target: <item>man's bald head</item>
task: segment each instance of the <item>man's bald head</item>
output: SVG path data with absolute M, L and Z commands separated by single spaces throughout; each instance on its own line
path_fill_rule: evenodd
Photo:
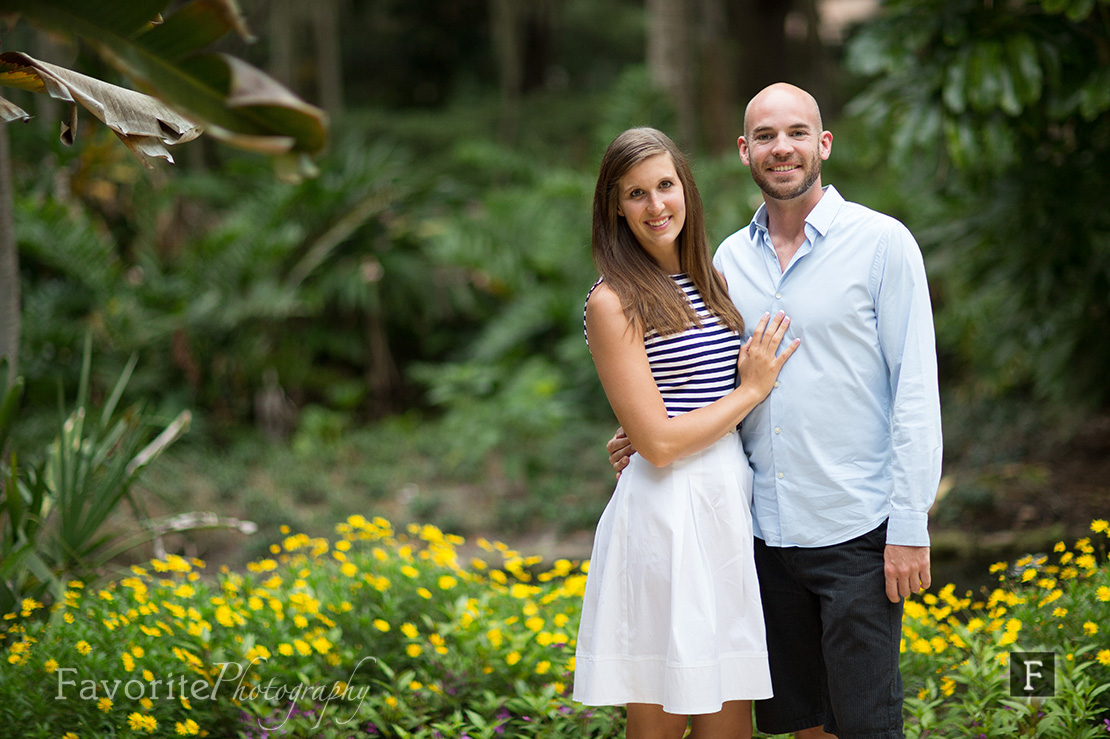
M 781 82 L 767 86 L 753 97 L 749 102 L 745 110 L 744 123 L 744 135 L 750 135 L 753 116 L 760 112 L 783 103 L 792 105 L 802 101 L 806 113 L 812 116 L 812 122 L 815 131 L 822 131 L 823 127 L 820 110 L 816 99 L 808 92 L 792 84 Z

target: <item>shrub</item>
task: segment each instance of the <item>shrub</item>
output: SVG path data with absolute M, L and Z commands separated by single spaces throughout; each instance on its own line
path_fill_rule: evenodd
M 620 709 L 588 709 L 570 701 L 573 653 L 587 563 L 558 560 L 548 567 L 499 543 L 479 539 L 471 545 L 428 524 L 395 532 L 389 521 L 353 516 L 337 526 L 334 540 L 291 533 L 243 571 L 209 570 L 202 561 L 171 555 L 134 568 L 130 576 L 98 586 L 71 580 L 62 600 L 48 607 L 30 598 L 3 618 L 4 679 L 0 683 L 0 722 L 12 735 L 31 738 L 124 736 L 293 737 L 622 737 L 623 719 Z M 952 585 L 906 602 L 902 666 L 907 690 L 907 737 L 1031 735 L 1072 739 L 1105 735 L 1110 707 L 1110 650 L 1106 646 L 1110 567 L 1088 538 L 1068 548 L 1061 542 L 1053 553 L 995 565 L 1000 585 L 980 598 L 955 596 Z M 1017 652 L 1056 652 L 1056 695 L 1040 702 L 1008 695 L 1008 655 Z M 1091 529 L 1105 535 L 1107 522 L 1095 521 Z

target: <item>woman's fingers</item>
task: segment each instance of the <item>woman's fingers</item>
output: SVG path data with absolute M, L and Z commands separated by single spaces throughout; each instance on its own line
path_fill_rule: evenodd
M 786 361 L 797 349 L 801 342 L 800 338 L 796 338 L 776 357 L 775 362 L 778 368 L 781 368 Z

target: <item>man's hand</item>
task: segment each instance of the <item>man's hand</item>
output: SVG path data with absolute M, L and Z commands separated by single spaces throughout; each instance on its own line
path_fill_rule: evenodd
M 887 545 L 884 551 L 884 566 L 886 585 L 886 594 L 891 603 L 898 603 L 901 599 L 930 587 L 931 583 L 930 560 L 930 550 L 928 546 L 915 547 L 915 546 Z
M 619 480 L 621 472 L 629 463 L 631 455 L 636 452 L 622 428 L 618 428 L 617 432 L 611 440 L 607 443 L 606 448 L 609 454 L 609 460 L 616 473 L 616 478 Z

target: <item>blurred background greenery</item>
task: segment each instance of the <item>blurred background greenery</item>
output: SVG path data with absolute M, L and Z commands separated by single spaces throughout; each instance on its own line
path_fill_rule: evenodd
M 224 38 L 220 48 L 260 67 L 330 114 L 329 147 L 316 159 L 319 175 L 295 185 L 276 180 L 266 160 L 202 138 L 174 149 L 178 164 L 146 171 L 106 129 L 85 116 L 75 146 L 58 141 L 61 104 L 44 95 L 10 92 L 34 120 L 8 124 L 21 316 L 17 365 L 26 385 L 10 445 L 31 450 L 55 438 L 59 400 L 77 395 L 86 334 L 93 339 L 89 398 L 104 398 L 136 357 L 121 403 L 140 404 L 162 426 L 190 410 L 190 432 L 137 475 L 138 496 L 156 514 L 203 510 L 253 520 L 264 534 L 253 538 L 223 530 L 170 536 L 162 545 L 236 565 L 260 554 L 284 523 L 318 534 L 352 513 L 428 522 L 460 534 L 526 540 L 528 551 L 583 556 L 613 481 L 602 447 L 615 425 L 581 336 L 582 301 L 595 276 L 589 255 L 590 199 L 599 156 L 612 136 L 630 125 L 655 125 L 671 133 L 692 157 L 714 244 L 749 220 L 760 197 L 734 151 L 745 101 L 766 83 L 787 79 L 815 92 L 836 142 L 824 176 L 848 198 L 899 217 L 913 230 L 925 252 L 936 316 L 946 434 L 946 477 L 933 519 L 939 553 L 1037 547 L 1106 514 L 1110 404 L 1110 201 L 1110 1 L 1094 0 L 317 0 L 239 0 L 256 43 Z M 123 84 L 81 41 L 8 19 L 1 45 Z

